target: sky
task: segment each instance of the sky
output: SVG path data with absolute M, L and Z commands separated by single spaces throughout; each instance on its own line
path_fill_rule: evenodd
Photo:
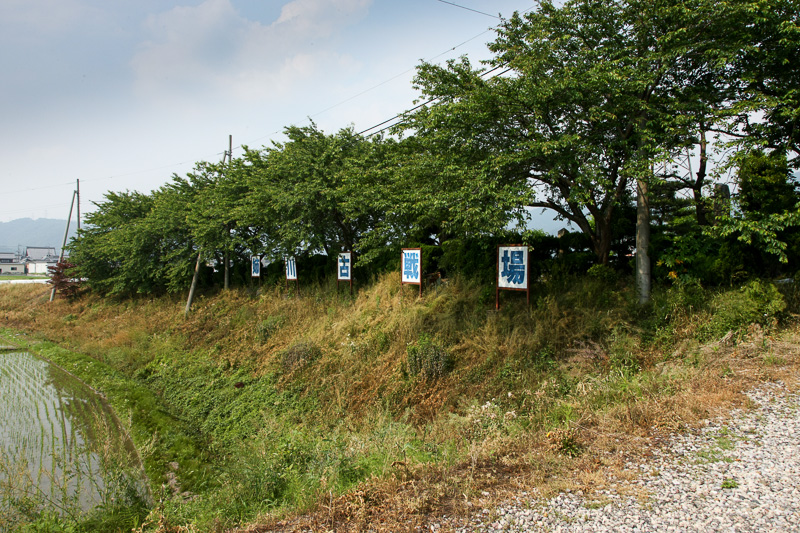
M 110 191 L 151 191 L 192 169 L 197 161 L 220 161 L 232 135 L 235 157 L 242 155 L 241 145 L 257 148 L 282 140 L 282 130 L 288 125 L 308 125 L 311 119 L 328 134 L 350 126 L 361 132 L 413 106 L 419 95 L 411 86 L 415 68 L 423 60 L 436 64 L 466 54 L 474 64 L 491 56 L 487 48 L 499 19 L 535 7 L 531 0 L 153 0 L 1 0 L 0 5 L 0 223 L 20 218 L 67 218 L 76 184 L 80 179 L 81 212 L 86 213 Z

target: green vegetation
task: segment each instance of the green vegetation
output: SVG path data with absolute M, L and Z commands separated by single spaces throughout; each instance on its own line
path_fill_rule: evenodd
M 725 478 L 722 483 L 721 486 L 722 489 L 733 489 L 738 487 L 739 485 L 738 481 L 732 478 Z
M 572 0 L 558 7 L 550 2 L 501 22 L 489 47 L 494 58 L 476 69 L 466 57 L 443 66 L 421 64 L 414 82 L 426 102 L 406 113 L 388 137 L 361 137 L 350 128 L 328 135 L 314 126 L 285 128 L 286 141 L 258 149 L 246 147 L 241 158 L 227 154 L 222 163 L 197 162 L 195 170 L 148 194 L 138 192 L 110 193 L 86 219 L 86 225 L 69 247 L 74 274 L 93 290 L 119 296 L 184 293 L 200 259 L 199 285 L 248 285 L 250 255 L 262 255 L 270 264 L 262 274 L 270 284 L 282 278 L 283 257 L 296 256 L 301 282 L 318 282 L 330 277 L 338 251 L 355 251 L 356 279 L 363 281 L 394 268 L 400 247 L 423 246 L 424 273 L 465 274 L 480 270 L 495 245 L 514 242 L 533 246 L 538 261 L 564 254 L 566 270 L 582 273 L 592 266 L 610 266 L 615 273 L 630 274 L 637 225 L 652 223 L 652 236 L 638 244 L 652 260 L 655 282 L 727 286 L 758 277 L 792 276 L 800 254 L 800 198 L 795 174 L 799 167 L 797 73 L 786 66 L 799 63 L 798 0 L 655 2 L 648 0 Z M 557 240 L 528 229 L 530 209 L 542 208 L 577 228 L 577 233 Z M 681 167 L 686 158 L 699 160 L 696 172 Z M 732 197 L 719 185 L 734 186 Z M 492 264 L 480 275 L 491 276 Z
M 64 280 L 82 279 L 82 289 L 48 306 L 35 286 L 0 290 L 0 307 L 7 327 L 30 332 L 35 349 L 107 394 L 121 417 L 130 417 L 134 441 L 152 451 L 143 457 L 156 499 L 142 527 L 146 531 L 219 530 L 308 510 L 332 529 L 337 520 L 355 529 L 377 519 L 403 527 L 438 505 L 456 507 L 515 474 L 554 488 L 561 473 L 573 467 L 577 480 L 599 466 L 586 457 L 588 448 L 614 453 L 654 427 L 678 429 L 705 415 L 709 406 L 733 403 L 745 367 L 766 377 L 796 363 L 796 352 L 772 341 L 800 310 L 800 290 L 791 277 L 800 255 L 800 217 L 797 70 L 785 66 L 800 63 L 797 0 L 668 2 L 571 0 L 559 7 L 547 1 L 498 25 L 489 64 L 474 69 L 468 59 L 419 67 L 415 82 L 427 102 L 408 112 L 389 137 L 361 137 L 350 128 L 326 135 L 314 126 L 285 128 L 287 141 L 197 167 L 153 192 L 108 193 L 68 248 L 75 267 L 63 272 Z M 514 293 L 504 293 L 502 311 L 494 311 L 496 246 L 509 243 L 531 245 L 531 307 Z M 427 285 L 422 299 L 400 286 L 396 270 L 401 247 L 421 247 Z M 636 256 L 652 258 L 654 289 L 643 298 L 633 288 L 635 230 L 652 226 L 652 240 L 640 239 Z M 556 238 L 527 227 L 530 208 L 546 208 L 579 230 Z M 355 252 L 356 296 L 336 291 L 334 260 L 343 249 Z M 300 290 L 284 289 L 283 257 L 296 256 Z M 181 311 L 197 263 L 198 297 L 187 317 Z M 249 277 L 250 255 L 262 255 L 268 262 L 258 283 Z M 686 174 L 680 160 L 692 155 L 700 162 L 695 172 Z M 730 175 L 736 190 L 730 198 L 716 182 Z
M 194 313 L 184 319 L 181 301 L 170 298 L 111 300 L 89 294 L 48 304 L 49 291 L 39 286 L 9 286 L 0 291 L 0 309 L 9 327 L 28 331 L 30 337 L 15 336 L 7 329 L 2 336 L 44 356 L 101 390 L 124 420 L 130 420 L 131 435 L 141 450 L 155 500 L 146 519 L 120 516 L 115 523 L 121 530 L 145 523 L 143 531 L 171 531 L 180 526 L 214 531 L 318 507 L 372 490 L 386 490 L 395 497 L 428 503 L 479 494 L 488 479 L 482 470 L 498 461 L 520 471 L 547 468 L 548 479 L 595 454 L 585 450 L 619 446 L 625 435 L 640 435 L 655 427 L 681 428 L 721 401 L 720 389 L 734 387 L 742 365 L 762 363 L 762 358 L 734 356 L 754 342 L 791 366 L 798 355 L 769 340 L 789 319 L 786 297 L 766 281 L 726 290 L 678 287 L 657 288 L 651 307 L 637 305 L 624 277 L 558 275 L 536 285 L 531 309 L 512 294 L 500 312 L 493 312 L 493 301 L 482 301 L 482 284 L 456 277 L 416 298 L 401 290 L 395 271 L 362 288 L 354 298 L 342 298 L 331 281 L 295 295 L 278 284 L 255 293 L 245 289 L 200 295 Z M 428 484 L 434 493 L 404 497 L 404 480 Z M 391 497 L 344 505 L 359 516 L 359 508 L 390 505 Z M 722 438 L 707 460 L 717 460 L 730 441 Z M 739 309 L 759 309 L 758 322 L 741 317 Z M 77 532 L 91 530 L 87 522 L 70 522 Z M 781 372 L 783 367 L 766 363 L 760 372 Z M 730 337 L 730 349 L 715 342 Z M 605 435 L 616 435 L 616 444 L 608 444 Z

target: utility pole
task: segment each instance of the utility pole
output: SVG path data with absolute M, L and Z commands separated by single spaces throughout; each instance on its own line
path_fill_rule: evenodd
M 73 193 L 68 219 L 67 220 L 65 232 L 62 245 L 60 252 L 59 259 L 59 263 L 63 263 L 64 251 L 67 241 L 71 219 L 73 210 L 75 203 L 76 197 L 78 193 L 76 189 Z M 55 284 L 51 291 L 50 300 L 48 301 L 52 302 L 55 297 L 56 291 Z
M 229 249 L 230 241 L 230 228 L 226 223 L 225 227 L 226 235 L 226 240 L 224 254 L 224 290 L 228 290 L 230 286 L 230 247 Z M 232 135 L 229 135 L 229 149 L 226 153 L 228 157 L 228 168 L 232 168 Z M 223 158 L 223 168 L 224 166 L 224 156 Z
M 77 181 L 76 195 L 77 205 L 77 229 L 79 232 L 81 228 L 80 205 L 80 181 L 78 178 Z
M 202 249 L 198 247 L 198 253 L 195 268 L 185 309 L 184 316 L 188 316 L 192 305 L 199 277 L 199 272 L 202 260 Z M 226 250 L 225 255 L 225 287 L 227 290 L 229 276 L 228 263 L 228 256 Z M 229 146 L 231 150 L 230 152 L 226 151 L 223 155 L 222 166 L 224 166 L 226 157 L 230 157 L 232 150 L 232 134 L 229 137 Z

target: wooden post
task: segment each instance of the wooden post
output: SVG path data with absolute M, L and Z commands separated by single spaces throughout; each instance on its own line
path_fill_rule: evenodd
M 185 318 L 189 314 L 193 300 L 196 288 L 198 282 L 200 266 L 201 264 L 202 250 L 198 250 L 198 254 L 194 273 L 185 309 Z
M 59 257 L 59 263 L 63 262 L 64 253 L 64 249 L 66 245 L 68 236 L 71 218 L 76 199 L 77 191 L 74 191 L 69 212 L 69 215 L 67 220 L 65 232 Z M 48 301 L 52 302 L 55 297 L 56 291 L 55 284 L 51 291 L 50 300 Z

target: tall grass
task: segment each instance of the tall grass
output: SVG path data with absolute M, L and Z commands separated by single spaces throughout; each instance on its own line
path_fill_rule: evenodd
M 654 426 L 677 428 L 704 414 L 706 407 L 689 399 L 701 396 L 711 403 L 730 399 L 716 385 L 698 393 L 698 384 L 715 371 L 715 353 L 701 348 L 732 333 L 736 342 L 745 342 L 754 321 L 768 333 L 787 321 L 784 297 L 768 283 L 715 292 L 696 285 L 656 287 L 652 305 L 639 307 L 629 281 L 598 274 L 584 278 L 560 274 L 535 286 L 531 307 L 515 294 L 505 295 L 503 310 L 496 312 L 482 285 L 459 277 L 426 290 L 421 299 L 400 287 L 395 274 L 386 274 L 351 297 L 329 282 L 301 290 L 299 295 L 280 286 L 200 295 L 189 318 L 183 318 L 181 301 L 169 298 L 110 301 L 91 296 L 48 305 L 34 287 L 0 290 L 0 308 L 10 326 L 48 337 L 107 364 L 157 396 L 158 407 L 186 426 L 187 435 L 203 450 L 204 474 L 192 478 L 189 473 L 198 469 L 197 454 L 175 454 L 160 464 L 165 484 L 143 530 L 182 526 L 218 531 L 267 516 L 281 516 L 292 510 L 309 510 L 370 484 L 425 478 L 437 487 L 434 501 L 452 494 L 473 495 L 482 482 L 481 465 L 498 457 L 518 457 L 518 468 L 548 468 L 580 459 L 585 449 L 645 432 Z M 168 446 L 169 432 L 162 428 L 158 446 Z M 529 459 L 532 448 L 551 454 Z M 180 480 L 194 479 L 189 493 Z

